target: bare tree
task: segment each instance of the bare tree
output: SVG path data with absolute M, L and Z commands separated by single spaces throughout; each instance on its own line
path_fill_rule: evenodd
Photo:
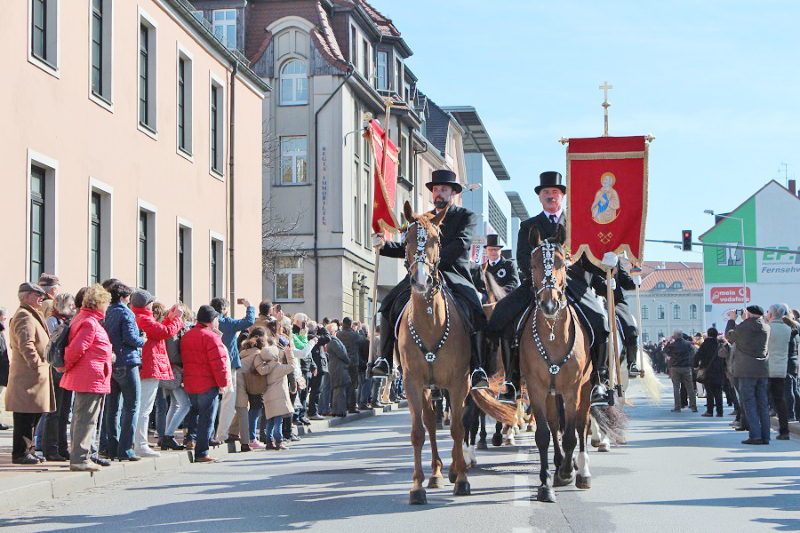
M 264 122 L 262 128 L 262 161 L 264 172 L 270 185 L 270 191 L 268 199 L 262 204 L 262 272 L 270 281 L 275 282 L 278 268 L 278 259 L 284 256 L 306 258 L 308 254 L 306 250 L 301 249 L 294 232 L 298 227 L 304 211 L 289 216 L 282 214 L 281 210 L 272 208 L 277 200 L 271 189 L 272 180 L 275 179 L 280 168 L 280 140 L 272 131 L 271 127 L 273 119 Z

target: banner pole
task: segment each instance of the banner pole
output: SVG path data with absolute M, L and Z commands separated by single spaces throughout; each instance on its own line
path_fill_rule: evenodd
M 613 267 L 606 269 L 607 297 L 607 304 L 611 339 L 608 343 L 613 355 L 614 359 L 616 378 L 616 383 L 614 382 L 613 373 L 609 372 L 609 377 L 611 381 L 612 390 L 616 389 L 617 385 L 621 385 L 620 361 L 618 347 L 614 292 L 612 286 L 614 280 Z M 620 391 L 618 396 L 622 396 Z
M 636 284 L 636 289 L 637 320 L 638 337 L 637 348 L 637 366 L 640 370 L 640 377 L 643 377 L 644 373 L 644 370 L 642 358 L 642 352 L 643 348 L 641 344 L 643 339 L 641 338 L 642 332 L 642 322 L 640 298 L 640 284 Z

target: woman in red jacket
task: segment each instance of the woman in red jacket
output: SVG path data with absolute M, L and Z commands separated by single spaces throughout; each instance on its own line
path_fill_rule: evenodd
M 131 297 L 131 308 L 136 318 L 137 327 L 146 335 L 147 340 L 142 350 L 142 364 L 140 372 L 141 381 L 140 394 L 140 408 L 134 442 L 135 453 L 142 457 L 158 457 L 160 453 L 150 448 L 147 440 L 149 416 L 152 411 L 160 380 L 174 379 L 166 347 L 165 340 L 175 336 L 183 326 L 182 311 L 176 306 L 172 307 L 163 322 L 156 321 L 152 309 L 155 297 L 145 290 L 138 290 Z
M 61 380 L 61 387 L 75 392 L 71 430 L 70 471 L 96 471 L 101 468 L 89 460 L 93 434 L 100 413 L 103 396 L 110 392 L 110 386 L 112 362 L 112 347 L 106 331 L 100 322 L 104 317 L 112 296 L 99 284 L 95 284 L 86 291 L 79 314 L 73 319 L 69 335 L 69 343 L 64 353 L 65 371 Z

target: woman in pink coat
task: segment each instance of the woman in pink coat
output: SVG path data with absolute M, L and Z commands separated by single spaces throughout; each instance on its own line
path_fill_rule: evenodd
M 145 290 L 138 290 L 131 297 L 131 309 L 136 317 L 137 326 L 146 336 L 147 340 L 142 350 L 142 364 L 140 372 L 141 381 L 140 392 L 139 413 L 134 441 L 134 449 L 136 454 L 142 457 L 158 457 L 160 453 L 150 448 L 147 440 L 149 418 L 152 411 L 160 380 L 174 379 L 172 372 L 165 341 L 177 334 L 183 326 L 182 311 L 176 306 L 172 307 L 163 322 L 159 322 L 153 315 L 153 304 L 156 298 Z
M 71 430 L 70 471 L 95 471 L 101 468 L 89 460 L 93 434 L 100 413 L 103 396 L 111 391 L 110 385 L 112 362 L 112 347 L 106 331 L 100 322 L 104 317 L 112 296 L 99 284 L 95 284 L 86 291 L 79 314 L 72 321 L 69 336 L 69 343 L 64 352 L 65 371 L 61 380 L 61 387 L 75 392 Z

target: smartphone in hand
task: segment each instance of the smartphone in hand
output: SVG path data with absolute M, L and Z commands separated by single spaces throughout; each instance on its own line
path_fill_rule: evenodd
M 245 300 L 244 298 L 240 298 L 238 299 L 237 300 L 237 304 L 241 305 L 244 304 Z

